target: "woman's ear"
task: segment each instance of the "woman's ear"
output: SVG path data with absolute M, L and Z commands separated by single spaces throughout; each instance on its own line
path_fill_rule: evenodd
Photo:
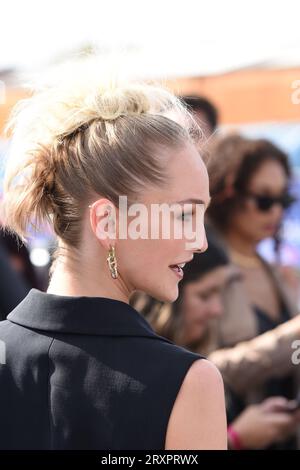
M 115 207 L 112 202 L 105 198 L 101 198 L 90 205 L 90 223 L 94 234 L 104 248 L 108 250 L 112 242 L 112 241 L 116 239 L 116 212 Z

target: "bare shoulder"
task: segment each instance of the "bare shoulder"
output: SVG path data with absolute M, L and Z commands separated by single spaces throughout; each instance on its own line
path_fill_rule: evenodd
M 226 449 L 227 445 L 227 431 L 223 380 L 221 374 L 214 364 L 204 359 L 199 359 L 194 362 L 187 371 L 175 401 L 169 420 L 166 436 L 165 449 Z
M 213 363 L 208 360 L 204 359 L 200 359 L 193 362 L 193 363 L 187 372 L 182 385 L 187 389 L 197 387 L 202 387 L 204 384 L 206 388 L 207 387 L 212 386 L 212 387 L 219 386 L 223 388 L 223 380 L 221 374 L 219 370 Z

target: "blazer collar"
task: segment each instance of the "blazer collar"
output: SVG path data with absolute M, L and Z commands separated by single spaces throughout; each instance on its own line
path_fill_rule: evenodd
M 7 320 L 28 328 L 51 332 L 81 334 L 89 335 L 128 336 L 144 336 L 162 340 L 172 344 L 175 344 L 163 337 L 156 334 L 151 326 L 141 314 L 128 304 L 124 302 L 112 299 L 102 297 L 70 296 L 63 296 L 46 293 L 34 288 L 33 288 L 15 309 L 8 315 Z

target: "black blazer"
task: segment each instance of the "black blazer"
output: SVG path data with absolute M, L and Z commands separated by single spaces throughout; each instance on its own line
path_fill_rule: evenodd
M 183 348 L 156 334 L 143 316 L 125 302 L 99 297 L 81 297 L 52 295 L 32 288 L 23 301 L 10 313 L 5 321 L 0 322 L 0 340 L 5 343 L 6 357 L 5 363 L 0 364 L 0 449 L 73 449 L 130 450 L 164 449 L 168 421 L 175 400 L 185 375 L 194 361 L 202 357 Z

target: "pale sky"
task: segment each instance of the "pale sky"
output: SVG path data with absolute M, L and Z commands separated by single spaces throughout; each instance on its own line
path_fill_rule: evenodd
M 137 68 L 143 73 L 174 74 L 212 73 L 267 62 L 300 64 L 300 0 L 273 1 L 269 0 L 175 0 L 84 0 L 0 0 L 0 68 L 14 66 L 30 69 L 44 65 L 66 51 L 72 50 L 87 42 L 114 50 L 129 47 Z

